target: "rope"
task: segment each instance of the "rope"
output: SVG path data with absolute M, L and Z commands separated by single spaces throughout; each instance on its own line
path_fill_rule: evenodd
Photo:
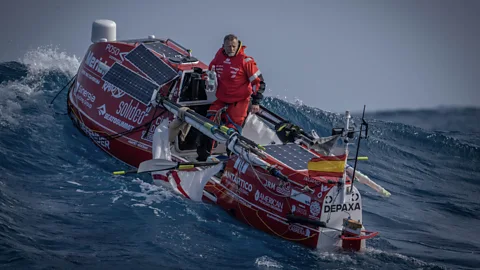
M 185 112 L 189 110 L 189 108 L 187 107 L 180 107 L 178 111 L 178 118 L 184 122 L 185 122 Z
M 265 226 L 267 228 L 274 234 L 277 236 L 286 240 L 293 241 L 303 241 L 314 237 L 318 234 L 314 232 L 311 236 L 303 238 L 297 238 L 297 239 L 285 237 L 284 234 L 288 232 L 288 227 L 287 230 L 281 234 L 272 229 L 259 215 L 259 210 L 245 206 L 255 211 L 256 215 L 258 218 Z M 224 191 L 215 186 L 212 186 L 224 195 L 226 195 L 233 198 L 237 200 L 237 205 L 243 218 L 246 222 L 248 224 L 253 227 L 254 227 L 249 221 L 247 217 L 245 215 L 242 210 L 242 204 L 238 201 L 240 200 L 236 198 L 228 192 L 224 192 Z M 315 231 L 316 230 L 312 229 L 311 230 L 315 232 Z M 237 192 L 237 196 L 241 196 L 238 194 Z
M 151 124 L 155 119 L 160 117 L 168 111 L 164 111 L 156 117 L 155 118 L 155 114 L 156 112 L 158 107 L 157 106 L 153 115 L 152 114 L 152 119 L 148 122 L 142 125 L 135 127 L 131 130 L 124 131 L 119 133 L 109 134 L 105 131 L 101 131 L 88 128 L 92 131 L 96 133 L 103 134 L 108 134 L 103 138 L 107 140 L 115 139 L 122 136 L 127 135 L 141 129 L 142 128 L 148 126 L 147 132 L 150 127 Z M 77 120 L 84 124 L 84 121 L 72 110 L 72 106 L 70 106 L 70 111 L 74 113 L 73 114 Z
M 149 128 L 151 124 L 155 119 L 155 113 L 154 113 L 151 120 L 148 122 L 142 125 L 136 127 L 131 130 L 129 130 L 122 132 L 114 134 L 109 135 L 104 138 L 108 140 L 113 139 L 126 135 L 133 133 L 139 130 L 144 127 L 149 126 Z M 166 110 L 160 114 L 157 118 L 160 117 L 167 112 Z M 156 110 L 155 111 L 156 113 Z
M 51 106 L 55 100 L 63 90 L 67 88 L 67 86 L 71 85 L 76 77 L 78 76 L 76 75 L 74 75 L 69 81 L 55 96 L 51 101 L 49 104 L 50 108 Z M 69 112 L 65 113 L 61 113 L 55 112 L 55 114 L 62 115 L 67 115 L 68 113 Z
M 78 75 L 74 75 L 66 85 L 57 93 L 50 103 L 50 106 L 59 95 L 67 86 L 71 84 L 76 77 Z
M 276 196 L 284 198 L 284 202 L 286 202 L 290 212 L 292 212 L 292 208 L 290 204 L 289 199 L 293 196 L 289 195 L 284 195 L 277 192 L 273 192 L 268 188 L 265 185 L 261 180 L 257 172 L 257 170 L 253 165 L 250 160 L 246 160 L 252 168 L 253 171 L 257 179 L 264 188 L 270 193 Z M 278 236 L 283 238 L 287 240 L 295 241 L 299 241 L 306 240 L 315 236 L 316 235 L 315 233 L 312 235 L 308 237 L 300 239 L 294 239 L 288 238 L 284 236 L 283 235 L 289 231 L 288 227 L 287 230 L 283 233 L 281 235 L 279 234 L 268 226 L 259 215 L 258 210 L 252 209 L 256 211 L 257 216 L 268 229 Z M 238 175 L 238 169 L 236 174 Z
M 208 109 L 206 117 L 212 117 L 213 115 L 213 119 L 211 118 L 211 120 L 217 124 L 220 124 L 221 122 L 221 116 L 227 109 L 227 105 L 219 110 L 209 110 Z

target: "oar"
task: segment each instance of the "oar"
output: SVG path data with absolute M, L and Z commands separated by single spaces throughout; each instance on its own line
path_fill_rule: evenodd
M 378 184 L 376 183 L 367 176 L 357 170 L 356 172 L 355 179 L 356 180 L 361 183 L 370 187 L 382 195 L 386 197 L 390 197 L 391 193 Z M 347 165 L 346 170 L 350 177 L 353 177 L 353 172 L 354 168 L 349 165 Z
M 152 159 L 143 162 L 139 165 L 138 169 L 135 169 L 127 171 L 116 171 L 112 173 L 115 175 L 122 175 L 130 173 L 140 173 L 160 171 L 174 169 L 183 170 L 187 170 L 196 167 L 211 166 L 219 164 L 221 162 L 183 162 L 185 163 L 175 162 L 163 159 Z

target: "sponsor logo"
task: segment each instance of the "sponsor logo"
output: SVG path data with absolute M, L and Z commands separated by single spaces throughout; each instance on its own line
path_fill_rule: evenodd
M 245 173 L 249 165 L 249 163 L 245 162 L 243 159 L 239 158 L 238 157 L 234 165 L 234 168 L 241 172 L 242 174 Z
M 360 198 L 360 194 L 355 192 L 351 194 L 352 198 L 351 196 L 351 202 L 357 202 Z M 325 204 L 332 204 L 334 200 L 333 196 L 329 195 L 328 194 L 325 198 Z
M 109 55 L 109 59 L 110 59 L 120 64 L 121 63 L 123 62 L 119 59 L 111 55 Z
M 306 210 L 304 205 L 300 204 L 299 204 L 297 209 L 297 205 L 293 204 L 292 207 L 292 213 L 296 213 L 306 216 L 307 214 L 307 210 Z
M 353 211 L 357 210 L 361 210 L 361 208 L 360 203 L 356 202 L 353 203 L 349 203 L 332 205 L 325 205 L 324 208 L 324 212 L 327 213 L 332 212 L 332 213 L 336 212 Z
M 230 67 L 231 70 L 230 71 L 231 75 L 232 73 L 231 77 L 232 79 L 235 78 L 239 70 L 239 68 Z
M 321 207 L 319 202 L 317 201 L 313 201 L 310 205 L 310 214 L 313 216 L 317 216 L 319 215 L 321 211 Z
M 265 185 L 266 187 L 270 189 L 275 190 L 276 184 L 268 180 L 266 180 Z
M 91 130 L 87 127 L 85 125 L 83 122 L 80 122 L 80 126 L 83 131 L 93 140 L 99 145 L 102 146 L 102 147 L 110 150 L 110 141 L 106 139 L 98 134 Z
M 302 215 L 307 216 L 307 212 L 304 206 L 302 205 L 298 205 L 299 207 L 295 206 L 297 205 L 292 205 L 292 209 L 291 207 L 293 213 L 297 213 Z
M 262 193 L 258 190 L 257 190 L 255 194 L 255 200 L 266 206 L 278 211 L 281 212 L 283 211 L 283 203 L 274 198 L 271 197 Z
M 100 84 L 100 80 L 97 78 L 93 76 L 84 69 L 82 69 L 81 73 L 90 80 L 97 84 L 97 85 Z
M 131 139 L 128 139 L 128 143 L 141 148 L 147 150 L 149 149 L 148 145 L 145 144 Z
M 125 122 L 106 112 L 106 106 L 105 104 L 101 105 L 103 106 L 97 107 L 99 115 L 101 116 L 108 121 L 109 121 L 118 126 L 128 130 L 132 130 L 134 127 L 131 125 Z
M 319 181 L 317 180 L 316 180 L 307 176 L 305 176 L 303 180 L 310 183 L 316 183 Z
M 84 105 L 90 109 L 92 108 L 92 102 L 93 104 L 96 98 L 95 95 L 92 94 L 87 90 L 78 82 L 77 82 L 73 93 L 76 98 Z
M 112 44 L 107 44 L 105 51 L 107 51 L 112 55 L 109 55 L 109 59 L 113 60 L 119 63 L 121 63 L 125 60 L 125 56 L 129 53 L 127 52 L 120 52 L 120 49 Z M 116 57 L 114 56 L 118 56 L 121 58 L 119 59 Z
M 164 119 L 164 117 L 157 117 L 157 118 L 154 124 L 152 123 L 148 132 L 145 130 L 142 131 L 142 134 L 141 139 L 145 140 L 146 141 L 153 142 L 153 135 L 155 131 L 155 130 L 160 124 Z
M 105 81 L 102 87 L 103 90 L 108 93 L 109 91 L 114 98 L 119 98 L 124 96 L 125 94 L 125 92 L 119 89 L 112 84 Z
M 139 124 L 141 124 L 145 117 L 151 109 L 151 107 L 147 107 L 145 111 L 142 110 L 138 108 L 140 104 L 139 102 L 134 106 L 133 104 L 134 100 L 132 99 L 129 103 L 122 101 L 121 101 L 117 110 L 115 111 L 117 115 L 118 115 L 124 118 Z
M 277 186 L 276 191 L 280 194 L 287 196 L 289 196 L 291 193 L 291 188 L 290 183 L 281 183 L 281 184 Z
M 301 227 L 297 225 L 293 224 L 290 224 L 288 228 L 291 231 L 304 236 L 309 237 L 310 237 L 311 233 L 311 231 L 307 228 Z
M 334 198 L 330 195 L 326 196 L 324 201 L 325 203 L 323 211 L 326 213 L 342 212 L 349 211 L 361 210 L 360 197 L 359 193 L 355 192 L 351 194 L 351 200 L 350 202 L 346 202 L 342 204 L 331 204 L 334 203 Z
M 118 56 L 120 53 L 120 49 L 111 44 L 107 44 L 106 49 L 105 47 L 105 51 L 107 51 L 112 54 L 116 56 Z
M 98 73 L 102 75 L 103 75 L 108 71 L 108 67 L 105 60 L 105 63 L 102 62 L 102 58 L 100 57 L 99 59 L 94 56 L 93 52 L 89 51 L 86 58 L 85 59 L 85 64 Z
M 221 78 L 221 76 L 223 72 L 224 68 L 223 70 L 223 65 L 216 65 L 215 68 L 215 70 L 217 74 L 217 78 Z
M 272 182 L 267 179 L 264 185 L 267 187 L 267 188 L 277 192 L 278 193 L 285 196 L 290 196 L 291 192 L 291 188 L 290 183 L 286 183 L 282 182 L 281 183 L 277 185 L 277 184 Z
M 246 195 L 249 195 L 250 191 L 251 193 L 253 189 L 253 185 L 247 181 L 244 180 L 232 173 L 226 170 L 225 175 L 229 181 L 230 180 L 234 183 L 235 183 L 238 188 L 239 192 Z
M 318 194 L 317 193 L 317 198 L 322 198 L 324 192 L 329 190 L 329 187 L 328 186 L 324 186 L 323 183 L 320 187 L 320 190 Z

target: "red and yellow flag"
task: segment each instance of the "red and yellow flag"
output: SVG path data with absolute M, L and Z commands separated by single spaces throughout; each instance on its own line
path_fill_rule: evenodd
M 312 158 L 308 163 L 307 167 L 308 171 L 310 177 L 321 176 L 342 177 L 345 169 L 345 163 L 347 156 L 346 154 L 339 156 L 325 156 Z

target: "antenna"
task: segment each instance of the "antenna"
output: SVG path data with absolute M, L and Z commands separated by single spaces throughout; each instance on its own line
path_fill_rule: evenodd
M 368 136 L 368 124 L 365 120 L 364 118 L 366 105 L 364 105 L 362 117 L 362 122 L 360 126 L 359 136 L 357 146 L 355 160 L 353 172 L 351 182 L 352 182 L 351 185 L 350 190 L 348 194 L 351 194 L 353 191 L 353 189 L 355 178 L 356 169 L 357 165 L 361 139 L 364 138 L 366 139 Z M 362 135 L 363 126 L 365 126 L 365 136 Z

